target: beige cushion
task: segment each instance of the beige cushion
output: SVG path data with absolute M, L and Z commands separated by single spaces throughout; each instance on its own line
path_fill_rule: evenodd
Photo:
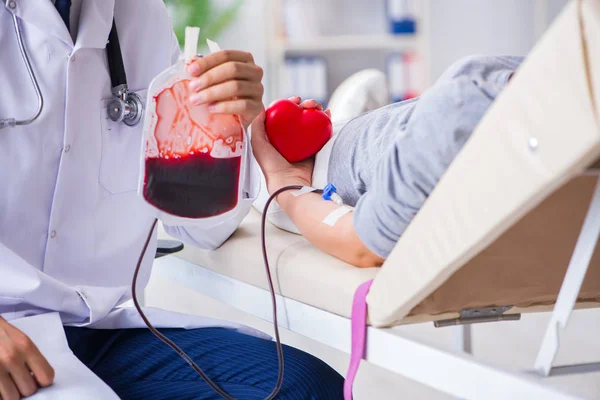
M 591 195 L 596 175 L 589 174 L 576 179 L 559 191 L 510 230 L 475 261 L 461 270 L 396 324 L 423 322 L 458 317 L 458 311 L 466 308 L 496 305 L 515 305 L 508 313 L 550 311 L 560 285 L 577 230 L 582 222 L 586 204 Z M 291 234 L 267 224 L 267 242 L 274 280 L 278 293 L 282 293 L 287 297 L 345 317 L 350 317 L 353 294 L 357 286 L 375 276 L 377 269 L 362 270 L 348 265 L 319 251 L 298 235 Z M 266 289 L 265 271 L 260 248 L 260 215 L 253 209 L 235 234 L 220 248 L 211 252 L 201 250 L 188 246 L 177 256 L 226 276 Z M 577 308 L 598 307 L 592 300 L 600 296 L 600 247 L 582 291 L 582 301 Z M 539 239 L 554 249 L 546 254 L 534 251 L 520 263 L 511 263 L 518 251 L 529 250 L 527 246 L 514 246 L 526 236 L 539 231 L 547 233 Z M 550 230 L 566 223 L 559 235 L 552 237 L 544 223 L 549 212 L 556 217 L 550 224 Z M 563 206 L 569 202 L 573 207 L 562 207 L 557 216 L 554 210 L 557 202 Z M 544 271 L 544 262 L 555 261 L 548 264 L 549 271 Z M 487 275 L 494 275 L 494 279 L 487 279 Z M 162 231 L 158 236 L 167 237 Z M 568 240 L 563 243 L 565 235 Z
M 399 322 L 454 274 L 490 245 L 522 217 L 571 178 L 585 170 L 600 154 L 600 134 L 597 105 L 593 100 L 600 95 L 600 18 L 598 0 L 587 0 L 583 12 L 579 1 L 569 4 L 516 74 L 508 87 L 494 103 L 474 133 L 398 243 L 375 280 L 368 298 L 370 322 L 376 326 L 392 325 Z M 585 36 L 580 19 L 580 11 L 585 17 Z M 530 246 L 544 246 L 532 239 Z
M 301 236 L 289 233 L 267 224 L 267 245 L 272 275 L 277 292 L 287 297 L 318 308 L 346 317 L 350 317 L 353 295 L 357 286 L 375 276 L 377 269 L 358 269 L 320 251 L 310 244 Z M 260 241 L 260 214 L 253 208 L 237 231 L 221 248 L 210 252 L 187 246 L 177 256 L 226 276 L 266 289 L 268 288 Z M 165 237 L 165 233 L 160 231 L 159 236 Z
M 504 233 L 488 247 L 456 272 L 441 286 L 411 310 L 410 315 L 435 315 L 467 309 L 506 306 L 514 306 L 522 308 L 537 306 L 552 306 L 556 301 L 557 296 L 591 200 L 599 175 L 598 171 L 591 172 L 575 178 L 555 192 Z M 600 302 L 600 246 L 597 246 L 578 298 L 579 304 Z

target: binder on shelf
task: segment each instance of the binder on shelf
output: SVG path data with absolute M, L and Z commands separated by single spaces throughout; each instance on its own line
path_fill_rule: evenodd
M 390 93 L 392 102 L 398 102 L 414 98 L 419 96 L 422 85 L 422 73 L 419 59 L 415 53 L 409 52 L 405 53 L 394 53 L 388 59 L 388 78 L 390 86 Z
M 412 52 L 406 52 L 403 56 L 406 67 L 407 75 L 407 89 L 404 96 L 404 100 L 412 99 L 419 96 L 421 91 L 423 88 L 423 66 L 421 62 L 420 58 L 416 53 Z
M 415 12 L 416 0 L 387 0 L 387 14 L 391 33 L 396 35 L 409 34 L 415 34 L 417 30 Z
M 319 102 L 326 108 L 327 102 L 327 97 L 328 92 L 327 87 L 327 65 L 325 59 L 321 57 L 312 57 L 310 64 L 310 75 L 312 84 L 309 97 L 313 98 Z
M 310 96 L 311 88 L 311 80 L 310 71 L 311 67 L 310 63 L 310 59 L 306 57 L 302 57 L 297 60 L 298 85 L 296 96 L 300 96 L 303 100 Z
M 391 100 L 393 102 L 403 101 L 405 98 L 405 94 L 407 91 L 408 72 L 404 60 L 404 55 L 401 53 L 396 53 L 389 56 L 387 70 Z
M 326 106 L 328 93 L 327 86 L 327 64 L 323 57 L 287 57 L 285 62 L 284 71 L 282 75 L 282 96 L 286 98 L 294 96 L 298 96 L 304 99 L 314 99 Z
M 286 57 L 284 65 L 282 69 L 281 80 L 281 96 L 284 98 L 288 98 L 294 96 L 295 90 L 297 86 L 296 59 L 294 58 Z
M 281 76 L 282 82 L 281 87 L 281 91 L 280 95 L 284 98 L 288 98 L 295 95 L 296 89 L 298 86 L 297 59 L 289 57 L 286 57 L 284 65 Z
M 321 34 L 320 14 L 319 0 L 284 0 L 282 6 L 282 11 L 284 31 L 287 37 L 292 40 L 302 40 L 318 38 Z

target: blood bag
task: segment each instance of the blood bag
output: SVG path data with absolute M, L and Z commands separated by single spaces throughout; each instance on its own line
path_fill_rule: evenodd
M 166 70 L 155 78 L 149 86 L 140 161 L 141 163 L 138 193 L 153 209 L 157 218 L 167 225 L 181 226 L 189 224 L 206 229 L 227 222 L 239 222 L 246 215 L 259 191 L 258 165 L 254 162 L 248 137 L 238 116 L 210 113 L 207 105 L 194 105 L 189 101 L 191 77 L 187 70 L 187 64 L 196 57 L 199 29 L 187 27 L 184 57 L 174 66 Z M 131 292 L 135 308 L 152 333 L 173 349 L 222 397 L 228 399 L 232 398 L 220 388 L 174 343 L 154 328 L 139 303 L 136 295 L 137 281 L 143 257 L 146 252 L 157 223 L 156 218 L 152 225 L 134 273 Z M 263 244 L 263 253 L 273 305 L 273 317 L 278 363 L 278 372 L 275 387 L 265 400 L 274 399 L 282 386 L 284 369 L 284 354 L 278 331 L 276 298 L 267 258 L 266 248 Z M 218 51 L 216 43 L 208 41 L 211 52 Z
M 191 93 L 189 86 L 192 78 L 187 71 L 187 64 L 196 57 L 199 29 L 189 27 L 186 31 L 185 52 L 176 65 L 166 70 L 155 78 L 149 87 L 145 119 L 139 190 L 145 201 L 154 208 L 160 220 L 168 224 L 183 224 L 187 221 L 207 220 L 214 223 L 228 218 L 234 213 L 243 196 L 248 154 L 248 143 L 247 136 L 238 116 L 209 113 L 208 104 L 193 105 L 189 99 Z

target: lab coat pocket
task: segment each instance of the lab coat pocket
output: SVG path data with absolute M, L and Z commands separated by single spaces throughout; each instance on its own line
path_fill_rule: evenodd
M 143 123 L 133 127 L 129 127 L 122 122 L 114 122 L 108 118 L 106 106 L 110 99 L 104 99 L 101 103 L 101 137 L 102 141 L 101 156 L 99 175 L 99 183 L 105 190 L 112 194 L 117 194 L 137 191 L 137 182 L 139 173 L 140 143 L 142 137 Z M 135 91 L 141 97 L 143 102 L 146 100 L 147 90 Z

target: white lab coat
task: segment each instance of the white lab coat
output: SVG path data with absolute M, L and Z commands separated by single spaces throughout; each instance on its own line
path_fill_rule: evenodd
M 105 48 L 114 13 L 130 89 L 145 97 L 145 91 L 152 79 L 176 60 L 180 51 L 162 0 L 85 0 L 82 5 L 78 34 L 75 45 L 51 1 L 12 0 L 6 4 L 0 1 L 0 116 L 26 118 L 35 112 L 36 97 L 19 52 L 12 22 L 13 11 L 21 21 L 24 41 L 44 96 L 45 106 L 38 120 L 27 126 L 3 129 L 0 133 L 0 314 L 8 320 L 56 311 L 66 325 L 102 328 L 144 327 L 135 310 L 115 308 L 130 298 L 130 286 L 136 263 L 153 220 L 151 212 L 136 193 L 142 130 L 141 124 L 134 129 L 106 118 L 106 103 L 111 97 L 111 85 L 107 65 Z M 166 227 L 167 231 L 187 243 L 204 248 L 215 248 L 230 236 L 248 212 L 257 190 L 234 217 L 209 231 L 194 227 Z M 158 326 L 186 327 L 223 326 L 259 335 L 256 331 L 232 323 L 150 309 L 150 320 Z M 139 291 L 147 284 L 155 250 L 156 232 L 144 260 L 139 281 Z

